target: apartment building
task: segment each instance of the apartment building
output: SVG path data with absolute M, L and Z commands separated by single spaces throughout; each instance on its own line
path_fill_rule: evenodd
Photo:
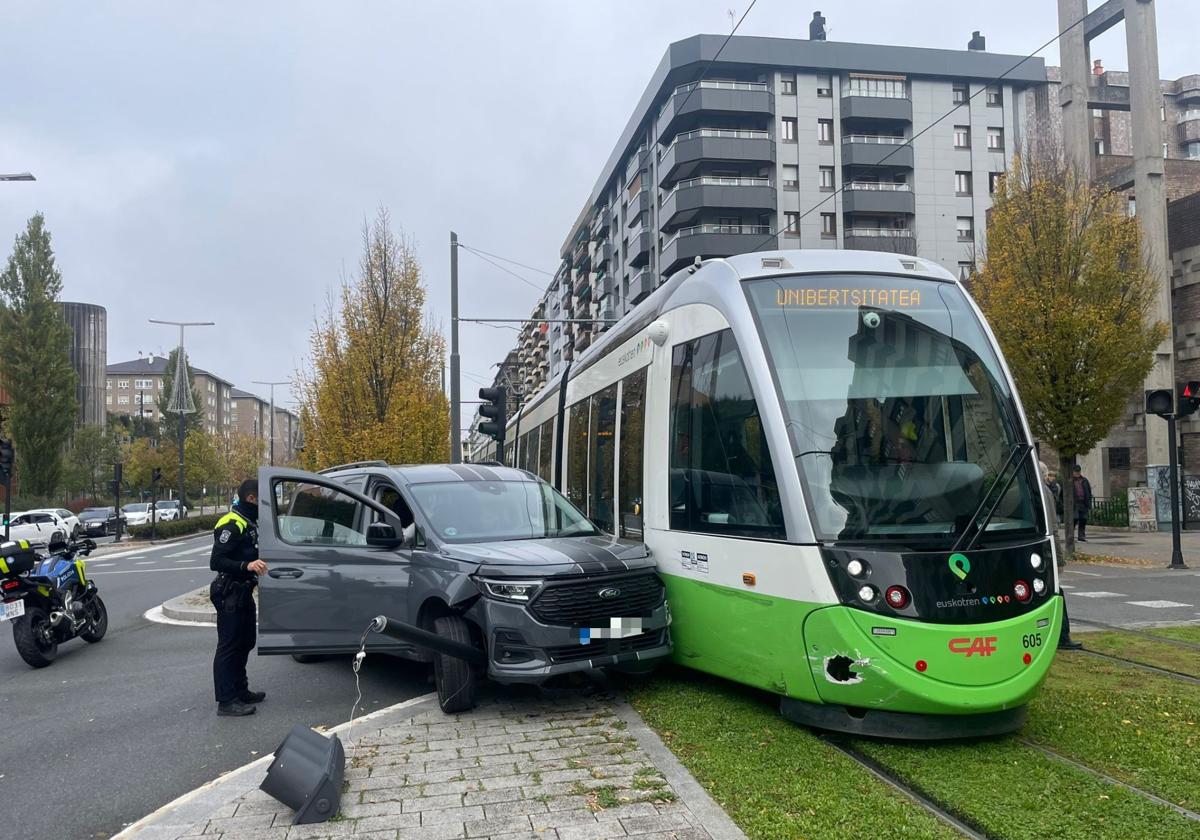
M 167 372 L 167 357 L 154 355 L 108 365 L 106 371 L 105 407 L 108 413 L 123 415 L 136 415 L 151 420 L 161 420 L 159 405 Z M 200 415 L 204 429 L 212 434 L 229 432 L 232 427 L 231 382 L 207 371 L 192 366 L 195 391 L 198 398 L 196 408 Z
M 231 394 L 231 428 L 234 432 L 259 439 L 263 442 L 263 458 L 267 459 L 272 434 L 270 401 L 250 392 L 233 387 Z M 278 465 L 292 462 L 297 454 L 299 422 L 296 414 L 276 404 L 274 429 L 275 449 L 275 460 Z

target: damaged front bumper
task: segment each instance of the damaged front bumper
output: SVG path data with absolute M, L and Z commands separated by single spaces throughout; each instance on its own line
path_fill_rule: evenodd
M 604 667 L 646 668 L 671 655 L 670 612 L 665 600 L 646 617 L 614 617 L 602 627 L 584 628 L 550 625 L 539 622 L 523 605 L 481 598 L 472 607 L 467 615 L 482 628 L 486 639 L 488 677 L 499 683 L 541 683 L 554 676 Z

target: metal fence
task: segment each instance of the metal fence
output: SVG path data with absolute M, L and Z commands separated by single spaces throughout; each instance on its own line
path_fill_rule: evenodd
M 1090 524 L 1105 526 L 1122 527 L 1129 527 L 1129 514 L 1127 498 L 1123 495 L 1119 497 L 1094 497 L 1088 518 Z

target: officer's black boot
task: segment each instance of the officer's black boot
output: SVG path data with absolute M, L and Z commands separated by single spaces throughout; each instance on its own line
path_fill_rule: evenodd
M 219 703 L 217 712 L 218 716 L 246 716 L 256 713 L 256 706 L 237 700 Z

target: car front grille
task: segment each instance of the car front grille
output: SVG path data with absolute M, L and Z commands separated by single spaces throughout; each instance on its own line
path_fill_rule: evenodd
M 655 648 L 664 644 L 665 630 L 657 630 L 636 636 L 620 639 L 608 639 L 594 640 L 588 644 L 580 644 L 545 648 L 551 664 L 583 661 Z
M 647 617 L 664 602 L 664 587 L 656 574 L 648 573 L 632 576 L 594 577 L 558 584 L 550 583 L 534 598 L 529 607 L 532 614 L 543 623 L 576 627 L 608 626 L 609 619 L 616 617 Z M 620 593 L 614 597 L 602 598 L 599 592 L 615 588 Z

